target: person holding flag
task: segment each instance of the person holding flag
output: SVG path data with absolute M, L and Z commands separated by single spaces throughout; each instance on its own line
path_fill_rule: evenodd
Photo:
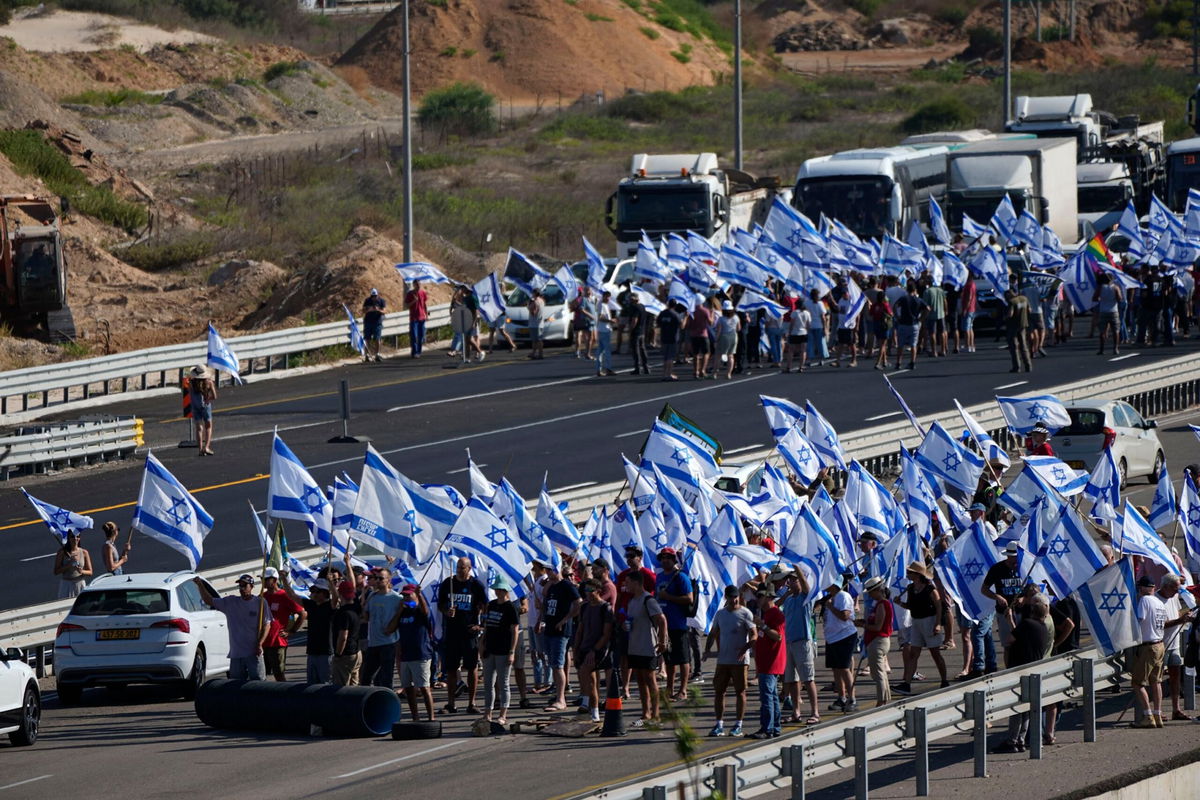
M 263 680 L 265 673 L 263 656 L 265 643 L 270 632 L 270 613 L 266 605 L 266 600 L 254 593 L 255 579 L 253 575 L 243 574 L 237 580 L 238 595 L 221 597 L 210 594 L 206 583 L 198 577 L 193 580 L 205 604 L 226 615 L 229 638 L 229 678 L 235 680 Z
M 119 555 L 116 541 L 119 534 L 119 529 L 115 522 L 109 521 L 102 526 L 105 538 L 103 554 L 106 571 L 114 575 L 123 574 L 123 567 L 128 561 L 132 545 L 131 538 L 126 542 L 123 553 Z
M 80 534 L 73 530 L 68 532 L 62 546 L 56 555 L 53 574 L 61 576 L 58 594 L 58 599 L 74 598 L 82 592 L 93 570 L 90 554 L 80 544 Z
M 189 396 L 192 418 L 196 428 L 198 456 L 202 457 L 215 454 L 211 447 L 213 431 L 213 404 L 217 397 L 216 387 L 209 369 L 202 365 L 196 365 L 189 371 Z
M 428 316 L 428 295 L 421 287 L 420 280 L 414 279 L 409 290 L 404 296 L 404 303 L 409 315 L 410 349 L 412 358 L 420 358 L 425 338 L 425 329 Z

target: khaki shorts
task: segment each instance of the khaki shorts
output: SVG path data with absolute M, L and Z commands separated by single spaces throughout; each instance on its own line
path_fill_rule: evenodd
M 746 691 L 748 680 L 748 666 L 744 664 L 718 664 L 715 668 L 713 679 L 713 689 L 715 694 L 722 695 L 731 685 L 736 693 L 742 693 Z
M 806 683 L 815 679 L 815 671 L 816 649 L 814 641 L 810 639 L 795 641 L 786 642 L 786 663 L 784 679 L 784 683 Z
M 1134 686 L 1150 686 L 1161 682 L 1163 677 L 1164 653 L 1164 646 L 1162 642 L 1140 644 L 1137 648 L 1130 671 L 1131 683 Z
M 362 657 L 361 651 L 350 655 L 334 656 L 331 661 L 331 679 L 333 684 L 343 686 L 359 686 L 359 673 Z
M 526 666 L 527 648 L 527 632 L 525 628 L 518 627 L 516 639 L 514 643 L 514 657 L 513 670 L 524 670 Z
M 933 634 L 933 629 L 941 623 L 938 617 L 925 617 L 921 618 L 913 618 L 909 642 L 910 646 L 921 648 L 940 648 L 944 642 L 944 633 Z
M 410 661 L 400 662 L 399 688 L 430 688 L 431 666 L 431 661 Z

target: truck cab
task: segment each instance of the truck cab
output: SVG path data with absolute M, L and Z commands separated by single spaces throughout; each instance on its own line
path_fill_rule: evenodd
M 1040 137 L 1060 138 L 1073 136 L 1077 143 L 1077 150 L 1081 152 L 1101 144 L 1104 138 L 1104 132 L 1099 112 L 1094 111 L 1091 94 L 1078 94 L 1073 96 L 1049 96 L 1045 97 L 1019 96 L 1014 99 L 1013 116 L 1006 124 L 1006 131 L 1014 133 L 1030 133 Z
M 1108 229 L 1118 222 L 1129 201 L 1135 198 L 1135 190 L 1128 168 L 1124 163 L 1112 162 L 1081 164 L 1077 165 L 1077 192 L 1078 218 L 1088 237 L 1096 232 Z

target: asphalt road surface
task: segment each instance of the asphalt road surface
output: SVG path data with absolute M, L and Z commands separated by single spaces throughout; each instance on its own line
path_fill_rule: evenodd
M 523 350 L 460 369 L 447 369 L 454 361 L 435 351 L 416 361 L 403 354 L 379 364 L 359 364 L 221 390 L 215 418 L 215 457 L 199 459 L 195 449 L 176 448 L 189 431 L 179 416 L 177 395 L 115 402 L 101 410 L 143 417 L 148 445 L 214 516 L 217 524 L 206 540 L 202 570 L 252 559 L 260 554 L 246 502 L 264 508 L 271 436 L 275 428 L 319 480 L 327 484 L 343 469 L 357 480 L 365 445 L 327 443 L 340 432 L 338 382 L 346 378 L 352 387 L 350 433 L 367 435 L 399 470 L 424 483 L 450 483 L 467 491 L 466 447 L 491 480 L 505 474 L 525 497 L 534 499 L 545 475 L 551 490 L 622 480 L 620 453 L 636 454 L 654 417 L 668 401 L 719 438 L 731 463 L 739 452 L 767 445 L 771 438 L 757 397 L 760 393 L 810 401 L 843 433 L 899 418 L 900 412 L 878 373 L 862 360 L 856 370 L 812 367 L 802 375 L 759 370 L 732 379 L 692 381 L 689 367 L 677 368 L 678 383 L 663 383 L 657 376 L 596 378 L 589 363 L 575 359 L 571 350 L 552 348 L 544 361 L 528 361 Z M 51 601 L 57 593 L 52 568 L 54 541 L 17 489 L 22 484 L 43 500 L 94 516 L 97 528 L 110 518 L 127 527 L 142 475 L 141 458 L 14 482 L 0 491 L 0 535 L 6 545 L 0 553 L 0 609 Z M 1017 395 L 1156 360 L 1196 352 L 1200 343 L 1189 338 L 1173 348 L 1127 349 L 1119 360 L 1095 354 L 1094 340 L 1076 339 L 1035 360 L 1033 373 L 1010 374 L 1008 353 L 989 337 L 980 337 L 977 354 L 918 360 L 917 370 L 888 373 L 917 415 L 951 409 L 953 397 L 970 406 L 1000 394 Z M 176 570 L 187 566 L 180 555 L 138 534 L 129 568 L 134 571 Z M 94 532 L 84 540 L 98 564 L 101 537 Z M 290 542 L 304 541 L 304 526 L 294 522 L 288 526 Z M 615 365 L 628 370 L 629 356 L 618 355 Z M 1182 460 L 1168 451 L 1171 464 Z

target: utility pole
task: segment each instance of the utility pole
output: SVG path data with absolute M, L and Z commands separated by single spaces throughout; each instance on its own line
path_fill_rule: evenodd
M 734 11 L 734 157 L 734 166 L 738 171 L 743 170 L 742 80 L 741 35 L 741 0 L 735 0 Z
M 403 63 L 402 67 L 403 95 L 402 113 L 403 117 L 403 134 L 402 189 L 404 201 L 404 227 L 402 244 L 405 262 L 413 262 L 413 210 L 411 106 L 410 63 L 410 29 L 409 0 L 403 0 Z
M 1005 126 L 1012 108 L 1011 87 L 1011 6 L 1012 0 L 1003 0 L 1003 68 L 1004 72 L 1003 83 L 1003 106 L 1000 124 L 1002 130 Z

